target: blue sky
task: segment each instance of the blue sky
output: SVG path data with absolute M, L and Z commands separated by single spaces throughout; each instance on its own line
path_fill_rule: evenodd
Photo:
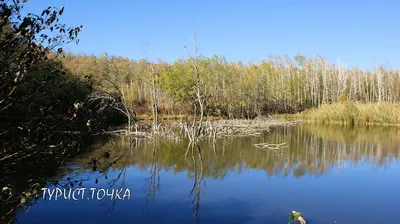
M 190 38 L 196 33 L 201 54 L 206 56 L 223 55 L 230 61 L 256 62 L 271 56 L 293 56 L 297 53 L 307 56 L 321 55 L 336 64 L 340 60 L 350 66 L 371 68 L 377 65 L 386 63 L 395 69 L 400 68 L 400 12 L 400 1 L 395 0 L 389 1 L 382 0 L 370 1 L 366 0 L 310 1 L 281 0 L 269 1 L 236 1 L 220 0 L 196 1 L 116 0 L 112 1 L 90 0 L 30 0 L 25 8 L 26 12 L 40 12 L 49 5 L 58 7 L 65 6 L 65 11 L 61 21 L 71 26 L 83 25 L 79 46 L 70 45 L 65 48 L 75 53 L 99 54 L 105 52 L 115 55 L 137 59 L 147 56 L 151 59 L 160 58 L 167 61 L 172 61 L 187 56 L 184 45 L 192 46 Z M 144 53 L 141 43 L 147 43 L 147 53 Z

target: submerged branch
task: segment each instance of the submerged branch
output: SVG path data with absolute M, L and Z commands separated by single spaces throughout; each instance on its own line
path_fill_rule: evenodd
M 267 143 L 263 143 L 253 144 L 256 148 L 265 150 L 269 150 L 275 152 L 279 154 L 281 153 L 286 154 L 286 152 L 281 149 L 283 149 L 288 147 L 288 144 L 286 142 L 278 144 L 273 144 L 266 142 Z

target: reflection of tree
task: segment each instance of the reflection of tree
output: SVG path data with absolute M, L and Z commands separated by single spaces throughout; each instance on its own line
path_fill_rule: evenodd
M 125 188 L 126 169 L 130 163 L 130 157 L 129 155 L 136 146 L 136 141 L 130 137 L 127 137 L 127 139 L 123 138 L 119 141 L 115 141 L 96 151 L 96 153 L 92 153 L 88 155 L 84 155 L 85 163 L 77 163 L 80 164 L 86 164 L 75 167 L 67 167 L 63 169 L 55 180 L 51 181 L 56 188 L 64 189 L 83 187 L 89 188 L 85 186 L 88 182 L 94 181 L 96 185 L 103 177 L 108 183 L 109 189 L 115 188 L 118 189 Z M 107 174 L 110 168 L 117 164 L 121 164 L 122 166 L 115 178 L 109 179 Z M 108 213 L 114 209 L 115 204 L 118 199 L 116 197 L 107 212 Z M 86 163 L 87 159 L 91 158 L 89 163 Z M 103 204 L 107 204 L 106 200 Z M 115 186 L 119 183 L 118 187 Z
M 197 144 L 194 145 L 190 143 L 192 151 L 192 155 L 191 155 L 193 163 L 194 171 L 194 180 L 192 188 L 190 192 L 190 196 L 193 196 L 192 204 L 193 206 L 192 208 L 193 214 L 196 218 L 196 221 L 198 221 L 197 217 L 200 207 L 201 197 L 202 193 L 205 194 L 206 192 L 206 181 L 204 180 L 203 171 L 204 170 L 203 165 L 203 160 L 201 150 L 199 145 Z M 195 155 L 196 153 L 198 157 L 198 161 L 196 160 Z M 195 151 L 194 146 L 196 149 L 197 153 L 193 152 Z M 203 190 L 202 187 L 202 182 L 203 184 Z
M 128 143 L 128 147 L 124 152 L 123 156 L 119 156 L 118 159 L 119 160 L 124 157 L 125 157 L 124 165 L 122 169 L 120 171 L 116 178 L 112 179 L 109 183 L 109 188 L 111 188 L 115 186 L 115 185 L 121 178 L 122 176 L 121 185 L 120 184 L 119 188 L 125 188 L 126 168 L 128 167 L 129 163 L 129 157 L 128 155 L 132 152 L 132 148 L 137 144 L 137 140 L 132 138 L 130 135 L 128 138 L 129 139 Z M 115 205 L 118 199 L 116 197 L 106 214 L 114 210 Z
M 149 203 L 155 203 L 157 193 L 160 189 L 160 171 L 165 170 L 172 173 L 187 172 L 188 178 L 194 181 L 189 193 L 192 200 L 192 209 L 193 215 L 197 223 L 201 206 L 201 200 L 206 191 L 206 183 L 205 178 L 224 179 L 228 173 L 249 169 L 263 170 L 269 175 L 291 175 L 295 177 L 301 177 L 307 175 L 320 175 L 326 173 L 332 168 L 340 167 L 350 162 L 355 165 L 360 161 L 366 161 L 379 167 L 390 164 L 392 158 L 400 159 L 400 151 L 397 145 L 400 132 L 383 129 L 379 129 L 383 134 L 382 139 L 370 136 L 380 134 L 375 131 L 360 128 L 357 134 L 352 128 L 319 128 L 315 126 L 278 127 L 261 138 L 226 139 L 218 139 L 214 145 L 206 141 L 193 144 L 184 141 L 177 143 L 166 142 L 159 139 L 151 142 L 131 140 L 127 141 L 126 136 L 109 142 L 102 147 L 76 159 L 76 163 L 81 164 L 92 158 L 92 162 L 85 167 L 71 168 L 65 171 L 65 177 L 58 181 L 57 186 L 69 187 L 102 178 L 107 179 L 111 187 L 119 183 L 123 187 L 127 167 L 133 165 L 141 170 L 150 172 L 143 189 L 146 190 L 145 207 L 144 211 L 148 212 Z M 261 142 L 286 142 L 290 147 L 281 150 L 286 150 L 284 155 L 267 150 L 259 150 L 252 145 Z M 118 171 L 115 179 L 109 181 L 107 174 L 111 170 Z M 114 208 L 115 200 L 109 211 Z M 149 147 L 153 150 L 145 150 Z
M 148 209 L 149 199 L 151 199 L 153 203 L 153 207 L 154 206 L 156 198 L 156 192 L 161 190 L 160 189 L 160 178 L 158 166 L 157 155 L 157 150 L 158 150 L 157 146 L 157 142 L 158 141 L 154 140 L 152 146 L 152 160 L 150 168 L 150 176 L 147 178 L 143 188 L 141 189 L 146 189 L 147 193 L 145 200 L 145 206 L 146 214 L 148 214 Z
M 213 145 L 207 141 L 198 143 L 201 148 L 201 154 L 203 165 L 202 176 L 214 179 L 224 179 L 227 173 L 250 169 L 266 170 L 268 176 L 275 175 L 292 175 L 299 177 L 306 175 L 321 175 L 336 167 L 342 167 L 346 164 L 356 165 L 360 162 L 367 162 L 379 168 L 390 164 L 392 158 L 400 158 L 400 151 L 397 144 L 400 140 L 400 129 L 390 128 L 382 128 L 370 129 L 360 128 L 356 129 L 341 127 L 298 126 L 296 127 L 284 127 L 276 128 L 261 139 L 255 138 L 229 139 L 217 139 L 215 144 L 217 148 L 214 153 Z M 199 165 L 193 166 L 190 158 L 191 148 L 186 141 L 175 143 L 159 141 L 156 147 L 164 150 L 157 150 L 157 169 L 176 173 L 187 171 L 190 178 L 199 173 Z M 148 144 L 143 142 L 143 146 L 132 148 L 128 163 L 137 167 L 142 170 L 147 170 L 155 159 L 151 150 L 143 150 Z M 286 142 L 289 147 L 284 149 L 286 153 L 282 155 L 270 151 L 256 149 L 253 144 L 261 142 L 279 143 Z M 112 141 L 99 150 L 94 151 L 89 157 L 92 158 L 100 156 L 104 150 L 109 151 L 113 148 L 125 147 L 124 141 Z M 126 166 L 122 159 L 115 163 L 108 169 L 120 170 Z M 124 150 L 113 150 L 112 157 L 116 158 L 124 154 Z M 185 153 L 189 160 L 184 157 Z M 198 160 L 198 155 L 194 156 Z

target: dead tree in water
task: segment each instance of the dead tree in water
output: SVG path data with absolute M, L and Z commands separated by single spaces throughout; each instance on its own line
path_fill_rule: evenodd
M 157 84 L 159 76 L 159 73 L 156 69 L 154 61 L 152 62 L 149 61 L 147 55 L 145 61 L 149 69 L 149 76 L 151 77 L 147 77 L 151 80 L 152 91 L 151 89 L 152 100 L 152 104 L 153 122 L 153 129 L 154 133 L 157 133 L 159 128 L 158 117 L 158 101 L 157 88 Z M 142 43 L 142 46 L 145 53 L 147 53 L 147 48 L 145 50 L 145 48 Z M 147 47 L 147 43 L 146 46 Z
M 193 66 L 195 74 L 196 82 L 196 96 L 194 97 L 195 105 L 194 103 L 195 108 L 195 112 L 191 133 L 187 134 L 192 135 L 190 139 L 192 141 L 197 141 L 199 138 L 201 134 L 203 120 L 204 104 L 203 97 L 201 91 L 201 83 L 200 74 L 198 66 L 198 46 L 196 40 L 196 35 L 195 35 L 193 40 L 194 46 L 194 56 L 192 56 L 187 47 L 188 46 L 184 46 L 187 52 L 189 57 L 189 61 Z M 197 104 L 198 104 L 200 112 L 200 117 L 198 122 L 196 126 L 196 116 Z
M 154 132 L 157 132 L 158 130 L 159 125 L 158 122 L 158 107 L 157 90 L 156 81 L 156 77 L 158 77 L 158 73 L 155 71 L 155 67 L 154 63 L 150 63 L 151 73 L 152 79 L 152 83 L 153 95 L 152 100 L 153 98 L 153 107 L 152 105 L 153 111 L 153 128 Z

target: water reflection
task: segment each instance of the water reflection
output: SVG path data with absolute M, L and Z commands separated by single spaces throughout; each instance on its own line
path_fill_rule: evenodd
M 308 207 L 312 211 L 317 211 L 313 204 L 322 208 L 322 202 L 333 200 L 327 207 L 339 202 L 327 196 L 325 192 L 316 193 L 314 186 L 325 186 L 325 190 L 335 193 L 340 190 L 340 186 L 335 189 L 327 189 L 323 182 L 308 182 L 302 177 L 307 176 L 316 178 L 329 175 L 330 170 L 340 171 L 366 164 L 373 169 L 386 168 L 400 159 L 400 128 L 376 127 L 371 128 L 330 126 L 303 125 L 293 127 L 278 127 L 261 137 L 241 138 L 228 138 L 206 141 L 194 145 L 187 142 L 172 143 L 159 139 L 149 142 L 123 137 L 109 142 L 99 149 L 83 155 L 75 159 L 54 185 L 60 187 L 70 187 L 85 186 L 89 188 L 95 185 L 107 188 L 132 188 L 133 202 L 116 200 L 102 202 L 101 209 L 114 218 L 113 212 L 125 216 L 133 216 L 125 213 L 128 205 L 129 209 L 140 207 L 141 215 L 150 218 L 146 219 L 135 216 L 131 219 L 144 222 L 151 220 L 156 223 L 163 219 L 155 219 L 151 214 L 176 215 L 170 221 L 178 223 L 189 220 L 198 223 L 200 218 L 207 223 L 224 222 L 221 214 L 229 214 L 231 219 L 235 216 L 245 222 L 249 221 L 247 206 L 257 211 L 264 203 L 271 212 L 267 215 L 278 223 L 285 221 L 286 215 L 292 208 L 285 204 L 285 211 L 275 210 L 285 201 L 295 201 L 299 198 L 298 205 L 304 206 L 305 215 Z M 276 144 L 286 143 L 287 147 L 272 150 L 266 149 L 259 149 L 253 145 L 265 142 Z M 237 185 L 232 185 L 233 175 L 240 175 L 245 180 L 255 183 L 243 186 L 244 181 Z M 289 177 L 304 185 L 293 187 L 282 177 Z M 254 177 L 263 171 L 266 177 L 279 177 L 265 184 L 266 178 Z M 190 202 L 185 199 L 180 200 L 173 197 L 184 193 L 190 197 Z M 220 202 L 218 198 L 223 198 L 233 205 L 226 206 L 233 211 L 226 211 L 224 207 L 226 202 Z M 316 194 L 320 201 L 315 201 L 307 195 Z M 369 171 L 363 171 L 368 184 Z M 346 188 L 360 191 L 356 187 L 346 186 Z M 353 212 L 348 212 L 347 217 L 355 216 Z M 287 197 L 291 191 L 298 195 Z M 328 183 L 337 185 L 341 180 Z M 322 221 L 316 222 L 314 217 L 314 223 L 330 223 Z M 345 184 L 350 184 L 353 179 L 349 179 Z M 265 191 L 261 188 L 269 188 L 270 191 Z M 281 188 L 287 191 L 275 187 L 274 183 Z M 304 205 L 305 199 L 310 204 Z M 342 211 L 335 207 L 335 212 Z M 182 213 L 183 218 L 175 213 Z M 373 192 L 368 192 L 370 198 Z M 169 206 L 166 202 L 175 204 Z M 189 203 L 192 208 L 186 208 Z M 136 188 L 138 182 L 141 186 Z
M 193 214 L 196 218 L 200 208 L 201 195 L 206 193 L 206 181 L 204 180 L 203 173 L 203 161 L 200 146 L 197 144 L 189 144 L 189 148 L 191 145 L 192 152 L 191 156 L 192 158 L 194 171 L 193 186 L 190 192 L 190 194 L 193 198 L 192 203 L 193 207 L 192 208 Z M 195 157 L 195 153 L 198 157 L 198 163 L 196 158 Z M 203 189 L 202 186 L 202 182 L 203 184 Z
M 201 197 L 206 194 L 206 182 L 204 178 L 203 173 L 204 168 L 203 163 L 202 154 L 200 146 L 197 144 L 188 143 L 187 149 L 184 158 L 184 160 L 188 167 L 192 167 L 190 169 L 194 171 L 190 174 L 190 179 L 192 179 L 193 183 L 188 195 L 192 198 L 192 206 L 191 211 L 193 212 L 194 222 L 198 224 L 198 214 L 201 207 Z M 156 194 L 160 191 L 161 183 L 160 170 L 163 168 L 159 167 L 158 155 L 159 147 L 157 147 L 158 141 L 156 140 L 151 143 L 152 149 L 152 156 L 150 166 L 146 168 L 149 170 L 149 177 L 146 178 L 142 190 L 146 192 L 144 213 L 145 215 L 149 215 L 149 202 L 151 202 L 153 207 L 155 207 L 156 198 Z
M 159 185 L 159 170 L 164 170 L 176 173 L 188 171 L 189 178 L 204 177 L 223 180 L 229 172 L 241 173 L 248 169 L 254 169 L 265 170 L 268 176 L 277 175 L 292 175 L 296 177 L 301 177 L 307 174 L 312 175 L 321 175 L 333 168 L 344 168 L 346 164 L 351 166 L 366 162 L 377 168 L 389 165 L 393 159 L 399 159 L 400 153 L 398 146 L 400 139 L 400 134 L 398 129 L 378 127 L 374 129 L 353 129 L 349 127 L 338 127 L 312 126 L 303 125 L 298 127 L 281 127 L 265 135 L 261 138 L 221 139 L 214 144 L 210 142 L 203 142 L 196 146 L 191 145 L 186 142 L 175 144 L 160 141 L 147 144 L 143 142 L 137 147 L 132 147 L 127 155 L 125 139 L 116 140 L 106 145 L 101 149 L 76 160 L 77 163 L 83 163 L 89 158 L 99 158 L 105 151 L 110 152 L 110 158 L 115 158 L 113 163 L 100 169 L 109 168 L 115 170 L 122 170 L 128 165 L 137 167 L 142 170 L 149 170 L 152 174 L 149 181 L 153 188 Z M 279 143 L 286 142 L 288 147 L 280 149 L 282 153 L 272 150 L 257 149 L 254 145 L 261 142 Z M 200 162 L 193 162 L 195 156 Z M 188 160 L 191 156 L 192 161 Z
M 153 204 L 153 206 L 155 206 L 156 196 L 157 191 L 160 191 L 160 185 L 161 187 L 160 181 L 160 177 L 158 165 L 157 154 L 158 149 L 157 146 L 157 141 L 154 141 L 152 145 L 152 160 L 151 165 L 149 171 L 150 175 L 147 179 L 146 177 L 145 183 L 142 189 L 146 191 L 145 204 L 145 212 L 148 216 L 148 212 L 149 200 L 151 200 Z

